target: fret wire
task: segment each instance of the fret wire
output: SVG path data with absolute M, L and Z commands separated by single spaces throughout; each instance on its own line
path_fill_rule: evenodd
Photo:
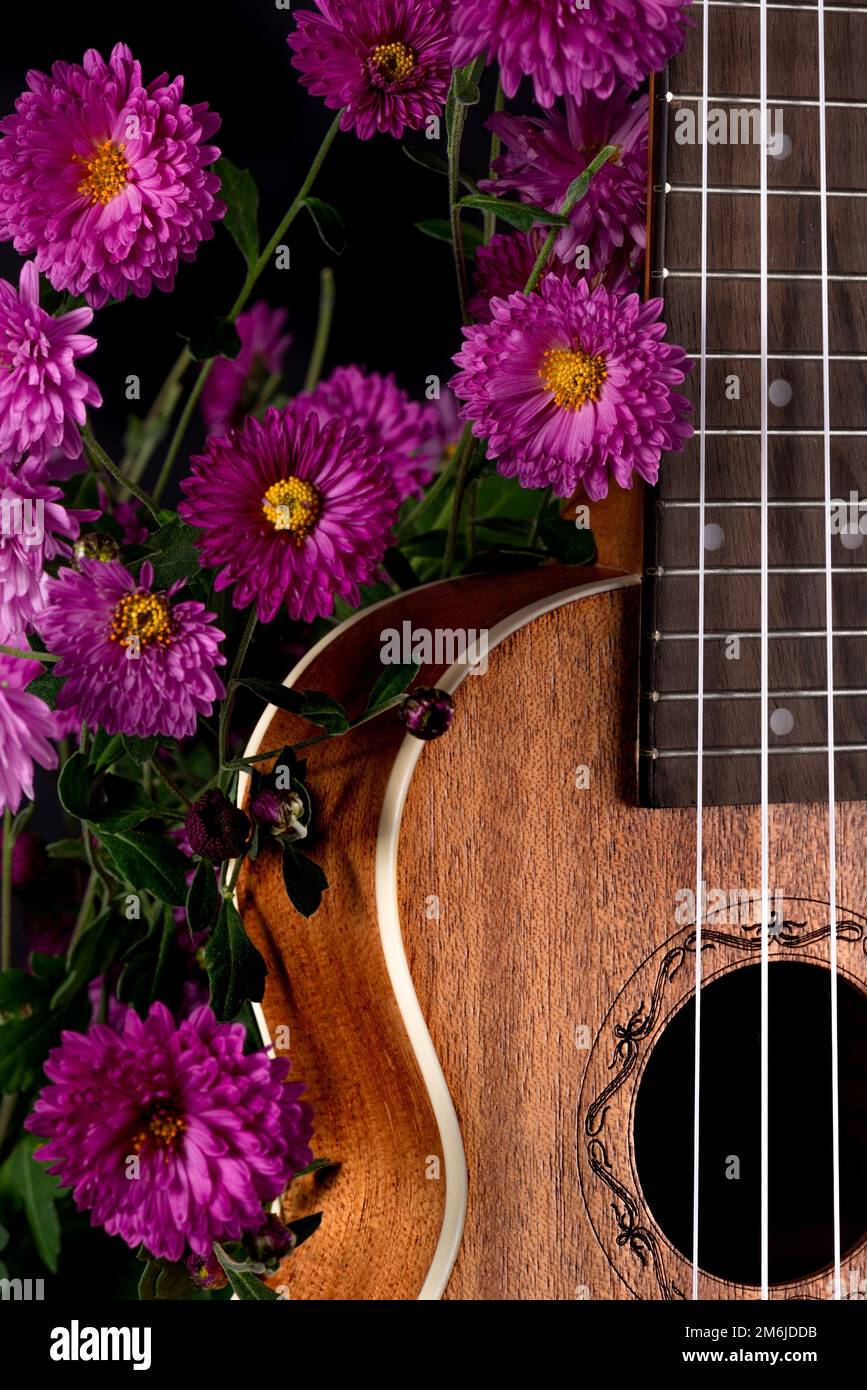
M 782 690 L 771 689 L 769 693 L 775 699 L 821 698 L 826 699 L 828 691 L 824 689 Z M 704 700 L 727 701 L 733 699 L 760 699 L 761 690 L 753 691 L 723 691 L 705 692 Z M 653 692 L 643 698 L 650 698 L 657 702 L 675 701 L 680 702 L 697 701 L 697 692 Z M 855 697 L 867 697 L 867 688 L 848 688 L 842 689 L 835 687 L 834 692 L 835 698 L 844 696 Z
M 824 626 L 816 629 L 770 629 L 767 636 L 775 639 L 798 638 L 812 638 L 819 637 L 824 640 L 827 634 Z M 703 633 L 705 640 L 726 640 L 733 637 L 745 640 L 756 640 L 761 636 L 757 630 L 728 630 Z M 698 634 L 694 632 L 664 632 L 658 630 L 650 635 L 650 639 L 657 642 L 670 641 L 697 640 Z M 865 629 L 847 629 L 834 627 L 834 637 L 867 637 Z
M 794 272 L 769 272 L 767 279 L 782 281 L 822 281 L 821 273 Z M 761 273 L 750 271 L 731 271 L 709 270 L 707 274 L 708 278 L 726 280 L 761 279 Z M 674 269 L 664 268 L 660 271 L 651 272 L 651 279 L 686 278 L 699 279 L 702 272 L 684 268 Z M 850 275 L 828 275 L 827 281 L 845 283 L 867 281 L 867 274 L 854 274 Z
M 768 360 L 785 361 L 816 361 L 823 362 L 825 358 L 822 353 L 791 352 L 793 353 L 767 353 Z M 717 351 L 704 354 L 708 359 L 727 361 L 761 360 L 761 354 L 754 352 L 737 352 Z M 827 357 L 828 362 L 850 362 L 867 361 L 867 354 L 856 353 L 832 354 Z M 689 352 L 685 355 L 696 360 L 701 354 L 694 352 Z
M 743 186 L 709 186 L 707 192 L 712 195 L 760 196 L 761 191 L 759 187 Z M 767 196 L 786 197 L 803 197 L 820 198 L 821 194 L 819 189 L 803 189 L 770 187 L 766 190 Z M 661 191 L 667 194 L 678 193 L 699 194 L 703 191 L 701 185 L 680 185 L 667 183 L 662 187 L 654 191 Z M 826 198 L 867 198 L 867 190 L 827 190 Z
M 814 754 L 827 752 L 828 744 L 784 746 L 774 745 L 769 747 L 767 751 L 772 756 L 795 754 Z M 759 756 L 762 750 L 758 746 L 748 748 L 704 748 L 703 757 Z M 696 758 L 695 750 L 687 749 L 653 749 L 652 756 L 660 758 Z M 835 744 L 833 753 L 867 752 L 867 744 Z M 641 750 L 646 757 L 647 750 Z
M 787 499 L 785 500 L 770 500 L 767 504 L 769 508 L 784 509 L 797 509 L 802 508 L 825 509 L 824 499 Z M 739 499 L 726 499 L 724 500 L 712 500 L 707 504 L 709 509 L 759 508 L 762 504 L 760 499 L 747 500 Z M 695 499 L 657 499 L 656 506 L 661 509 L 679 509 L 694 508 L 699 505 Z
M 762 9 L 761 0 L 696 0 L 697 7 L 709 5 L 714 8 L 730 8 L 739 10 L 750 9 Z M 784 10 L 797 11 L 805 13 L 816 13 L 816 5 L 786 3 L 782 0 L 769 0 L 764 7 L 768 10 Z M 859 5 L 829 5 L 824 6 L 825 13 L 856 14 L 867 13 L 867 6 Z
M 658 567 L 644 572 L 651 577 L 658 578 L 695 576 L 699 574 L 698 568 L 688 567 Z M 758 575 L 762 572 L 760 568 L 731 566 L 729 567 L 706 567 L 704 573 L 711 576 L 730 575 Z M 772 566 L 767 571 L 773 574 L 824 574 L 826 566 L 822 565 L 806 566 Z M 867 566 L 853 564 L 844 566 L 831 566 L 832 574 L 857 574 L 867 572 Z
M 769 98 L 769 101 L 778 106 L 806 107 L 817 109 L 819 105 L 818 99 Z M 759 98 L 751 96 L 710 96 L 707 101 L 723 104 L 748 104 L 759 105 Z M 867 109 L 867 101 L 825 101 L 823 109 L 831 108 L 842 109 Z M 665 94 L 667 102 L 702 102 L 702 96 L 694 94 L 676 94 L 669 91 Z
M 784 437 L 816 437 L 823 438 L 825 432 L 821 429 L 792 429 L 772 428 L 767 431 L 769 436 Z M 733 429 L 712 427 L 705 430 L 706 435 L 725 436 L 758 437 L 762 433 L 760 429 L 753 429 L 741 428 Z M 829 431 L 831 436 L 846 437 L 867 437 L 867 429 L 833 429 Z

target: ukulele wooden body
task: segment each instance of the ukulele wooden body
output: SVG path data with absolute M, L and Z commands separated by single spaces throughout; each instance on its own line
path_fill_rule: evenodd
M 331 883 L 318 915 L 306 922 L 287 904 L 277 856 L 267 852 L 239 882 L 239 906 L 270 971 L 263 1013 L 272 1037 L 287 1026 L 294 1075 L 305 1080 L 316 1115 L 315 1151 L 341 1166 L 293 1185 L 291 1215 L 324 1211 L 318 1234 L 285 1263 L 280 1277 L 293 1298 L 650 1299 L 689 1297 L 691 1266 L 660 1229 L 644 1198 L 635 1163 L 632 1120 L 643 1069 L 659 1035 L 694 990 L 694 924 L 677 922 L 678 892 L 695 881 L 695 811 L 640 809 L 636 798 L 638 579 L 631 574 L 554 566 L 524 574 L 467 577 L 417 590 L 361 614 L 306 658 L 289 683 L 326 691 L 359 708 L 379 669 L 383 629 L 489 629 L 488 673 L 423 668 L 418 683 L 453 687 L 457 718 L 448 736 L 424 746 L 388 716 L 315 750 L 307 771 L 321 826 L 309 846 Z M 775 883 L 785 895 L 785 926 L 771 945 L 772 959 L 827 964 L 830 925 L 837 919 L 840 973 L 863 985 L 867 971 L 867 883 L 864 803 L 838 807 L 838 915 L 827 906 L 827 806 L 771 807 Z M 705 856 L 720 883 L 759 883 L 759 809 L 720 807 L 704 812 Z M 705 919 L 704 982 L 756 960 L 759 937 L 751 921 L 719 926 L 711 913 Z M 275 748 L 306 736 L 310 726 L 271 708 L 250 747 Z M 827 1272 L 774 1289 L 773 1297 L 827 1297 Z M 701 1297 L 752 1298 L 759 1290 L 703 1274 Z

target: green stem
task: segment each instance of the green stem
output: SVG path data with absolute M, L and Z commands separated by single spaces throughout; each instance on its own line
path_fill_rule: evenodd
M 494 165 L 500 154 L 501 148 L 501 143 L 499 135 L 493 134 L 491 140 L 489 163 L 489 179 L 496 180 L 497 176 L 494 169 Z M 490 242 L 495 232 L 496 226 L 496 213 L 487 211 L 484 215 L 484 238 L 486 245 Z M 503 111 L 505 102 L 502 80 L 498 80 L 494 109 L 494 113 L 498 114 Z
M 457 69 L 453 75 L 450 101 L 452 112 L 448 135 L 448 183 L 451 235 L 461 314 L 463 323 L 470 323 L 468 309 L 468 282 L 461 223 L 462 213 L 459 203 L 460 197 L 460 167 L 461 147 L 468 109 L 457 97 L 459 74 Z M 484 67 L 484 57 L 479 57 L 473 65 L 467 77 L 469 84 L 476 84 Z
M 58 661 L 62 658 L 56 655 L 40 651 L 20 649 L 10 646 L 0 644 L 0 653 L 13 657 L 45 663 L 53 663 Z
M 71 961 L 73 952 L 82 934 L 91 912 L 95 895 L 99 881 L 97 869 L 93 866 L 90 871 L 83 898 L 80 905 L 72 935 L 67 949 L 66 962 Z
M 271 261 L 273 254 L 300 211 L 320 171 L 325 158 L 339 130 L 340 113 L 338 113 L 322 142 L 303 183 L 289 209 L 255 263 L 249 268 L 244 284 L 227 316 L 228 322 L 234 322 L 246 304 L 261 274 Z M 212 358 L 203 362 L 172 439 L 154 490 L 154 497 L 159 501 L 165 489 L 194 411 L 216 359 Z
M 7 807 L 3 814 L 2 881 L 0 888 L 0 969 L 4 970 L 10 969 L 12 956 L 12 859 L 14 842 L 13 831 L 13 815 Z
M 182 790 L 162 765 L 158 759 L 155 757 L 150 760 L 150 765 L 159 777 L 176 798 L 188 807 L 192 804 L 191 800 Z
M 329 341 L 333 319 L 336 294 L 334 275 L 331 267 L 324 267 L 320 275 L 320 291 L 318 320 L 313 348 L 304 384 L 304 391 L 308 392 L 313 390 L 319 381 Z
M 236 690 L 236 683 L 241 671 L 257 622 L 257 610 L 254 604 L 250 609 L 242 636 L 238 647 L 227 683 L 227 692 L 221 707 L 218 734 L 220 765 L 226 771 L 228 731 Z
M 141 447 L 136 455 L 126 454 L 120 466 L 124 475 L 136 482 L 141 478 L 153 452 L 170 420 L 180 394 L 180 384 L 193 358 L 188 346 L 184 345 L 160 389 L 143 422 L 144 439 Z M 150 428 L 160 419 L 164 427 L 158 432 Z
M 480 453 L 484 454 L 486 444 L 484 440 L 474 440 L 468 430 L 462 438 L 463 448 L 459 450 L 460 459 L 457 470 L 453 502 L 441 577 L 448 578 L 452 571 L 456 553 L 463 501 L 471 475 L 471 466 L 478 461 Z
M 591 178 L 606 162 L 617 154 L 617 148 L 613 146 L 606 146 L 584 171 L 580 177 L 573 181 L 559 211 L 561 216 L 568 216 L 576 205 L 586 194 Z M 529 295 L 536 289 L 555 243 L 560 233 L 560 227 L 554 225 L 547 236 L 524 289 L 524 294 Z
M 550 486 L 542 491 L 537 510 L 533 519 L 530 530 L 528 540 L 528 548 L 532 548 L 536 543 L 542 519 L 552 494 L 552 490 Z
M 158 506 L 156 500 L 128 479 L 114 463 L 97 442 L 89 425 L 85 425 L 80 428 L 86 452 L 91 460 L 99 465 L 107 472 L 123 487 L 133 494 L 151 513 L 156 520 L 158 513 Z
M 0 1153 L 2 1153 L 9 1125 L 13 1116 L 18 1097 L 17 1093 L 8 1093 L 3 1095 L 0 1105 Z
M 452 456 L 437 475 L 432 485 L 416 505 L 405 517 L 396 530 L 396 538 L 399 543 L 406 540 L 413 531 L 418 520 L 428 510 L 431 503 L 439 497 L 451 481 L 454 474 L 463 448 L 470 434 L 470 428 L 468 424 L 464 429 Z

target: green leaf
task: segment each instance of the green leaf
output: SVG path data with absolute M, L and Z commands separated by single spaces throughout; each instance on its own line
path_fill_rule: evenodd
M 434 151 L 420 146 L 403 145 L 402 149 L 405 155 L 415 163 L 426 169 L 437 173 L 442 176 L 449 177 L 449 162 Z M 459 181 L 471 193 L 478 192 L 478 185 L 472 177 L 462 170 L 459 174 Z
M 272 1301 L 280 1301 L 279 1296 L 275 1293 L 255 1274 L 239 1270 L 219 1242 L 214 1242 L 214 1251 L 226 1274 L 233 1290 L 239 1300 Z
M 194 934 L 209 929 L 213 923 L 218 911 L 220 899 L 214 867 L 209 861 L 201 860 L 198 865 L 188 891 L 186 901 L 186 914 L 190 932 Z
M 563 204 L 571 208 L 586 195 L 593 177 L 610 159 L 618 157 L 618 147 L 610 145 L 604 147 L 582 173 L 570 184 Z
M 26 687 L 26 692 L 42 700 L 50 709 L 55 710 L 56 702 L 60 689 L 63 684 L 63 679 L 53 675 L 45 673 L 34 678 Z
M 202 362 L 213 358 L 222 357 L 232 360 L 238 356 L 242 346 L 240 335 L 233 321 L 222 318 L 211 324 L 201 332 L 187 339 L 190 353 L 194 360 Z
M 402 551 L 394 547 L 389 547 L 384 554 L 382 563 L 390 578 L 404 591 L 417 587 L 420 581 L 408 559 Z
M 102 783 L 101 790 L 105 798 L 104 803 L 97 807 L 91 807 L 88 819 L 102 838 L 103 832 L 116 832 L 130 829 L 144 820 L 158 814 L 159 808 L 147 796 L 141 784 L 120 777 L 106 776 Z
M 86 855 L 82 839 L 65 838 L 48 844 L 46 848 L 47 856 L 52 859 L 73 860 L 86 860 Z
M 85 1025 L 90 1013 L 90 1006 L 77 999 L 65 1009 L 51 1009 L 51 999 L 67 974 L 63 958 L 34 956 L 30 959 L 33 972 L 7 971 L 0 975 L 0 1011 L 8 1016 L 0 1026 L 0 1090 L 7 1093 L 28 1090 L 38 1083 L 47 1054 L 58 1040 L 62 1029 Z
M 167 904 L 180 906 L 185 903 L 187 890 L 186 879 L 189 862 L 176 846 L 165 837 L 149 832 L 134 830 L 123 830 L 99 835 L 101 844 L 115 866 L 119 877 L 135 891 L 145 891 Z
M 205 966 L 209 977 L 211 1006 L 221 1021 L 234 1018 L 247 1000 L 258 1002 L 263 998 L 267 971 L 263 958 L 247 936 L 241 919 L 233 903 L 225 898 L 205 952 Z
M 322 895 L 328 886 L 327 878 L 320 866 L 299 851 L 293 843 L 283 842 L 283 875 L 285 888 L 290 901 L 299 913 L 306 917 L 312 916 L 320 906 Z
M 131 1005 L 143 1018 L 155 1000 L 166 1002 L 179 994 L 179 989 L 172 989 L 179 973 L 180 955 L 177 944 L 177 933 L 171 908 L 165 907 L 155 917 L 144 936 L 134 943 L 123 957 L 123 970 L 118 983 L 117 993 L 120 1000 Z
M 342 255 L 346 248 L 348 239 L 347 228 L 339 212 L 331 205 L 316 197 L 309 196 L 304 199 L 304 203 L 312 218 L 321 239 L 328 248 L 337 255 Z
M 259 254 L 258 211 L 258 191 L 254 180 L 249 171 L 240 169 L 223 156 L 216 163 L 214 168 L 222 184 L 221 194 L 227 205 L 224 225 L 238 247 L 249 268 L 255 263 Z
M 149 761 L 154 756 L 160 741 L 156 736 L 143 739 L 132 735 L 122 735 L 123 748 L 127 754 L 136 764 L 141 766 Z
M 433 218 L 423 220 L 415 224 L 416 228 L 429 237 L 452 244 L 452 233 L 451 222 L 447 219 Z M 463 244 L 465 255 L 469 258 L 473 258 L 479 247 L 484 244 L 484 234 L 481 229 L 463 222 L 461 226 Z
M 292 1231 L 296 1238 L 294 1249 L 296 1249 L 314 1234 L 321 1224 L 323 1212 L 316 1212 L 287 1223 L 287 1228 Z
M 62 807 L 71 815 L 80 820 L 87 820 L 89 814 L 92 783 L 87 757 L 81 752 L 74 752 L 60 771 L 57 787 L 58 794 Z
M 569 218 L 561 214 L 531 204 L 484 194 L 472 194 L 462 198 L 458 206 L 493 214 L 501 220 L 522 231 L 529 231 L 538 223 L 550 226 L 564 227 L 569 225 Z
M 406 665 L 392 665 L 385 667 L 378 677 L 372 688 L 365 712 L 365 716 L 374 714 L 403 694 L 417 674 L 420 668 L 418 663 L 414 662 Z
M 91 981 L 109 971 L 126 946 L 132 923 L 120 917 L 116 910 L 108 908 L 90 922 L 76 943 L 70 958 L 66 977 L 54 992 L 51 1001 L 51 1009 L 63 1007 L 79 992 L 87 988 Z
M 148 1258 L 138 1284 L 138 1298 L 143 1301 L 164 1300 L 185 1300 L 191 1297 L 195 1288 L 187 1272 L 184 1262 L 171 1263 L 162 1258 L 158 1259 Z
M 279 683 L 250 678 L 242 678 L 238 683 L 249 689 L 265 702 L 302 717 L 333 735 L 345 733 L 350 727 L 350 721 L 342 704 L 332 697 L 322 692 L 314 691 L 297 691 Z
M 554 503 L 546 512 L 539 529 L 539 538 L 552 555 L 560 562 L 573 565 L 583 565 L 592 563 L 596 554 L 596 545 L 592 531 L 587 528 L 577 528 L 573 522 L 560 517 L 558 504 Z
M 154 587 L 158 589 L 167 588 L 181 579 L 188 579 L 199 573 L 201 567 L 195 544 L 200 535 L 196 528 L 189 526 L 178 517 L 170 513 L 170 519 L 148 538 L 144 551 L 129 567 L 137 576 L 144 561 L 149 559 L 154 569 Z
M 35 1159 L 34 1154 L 44 1141 L 35 1136 L 25 1135 L 19 1140 L 0 1169 L 0 1195 L 12 1201 L 13 1205 L 23 1208 L 40 1257 L 51 1272 L 56 1274 L 60 1245 L 60 1226 L 55 1207 L 58 1190 L 57 1179 L 47 1172 L 45 1165 Z
M 478 104 L 480 100 L 480 92 L 478 84 L 473 78 L 472 74 L 475 64 L 471 63 L 465 67 L 456 69 L 454 73 L 454 92 L 457 103 L 464 106 L 470 106 Z
M 98 729 L 93 740 L 89 753 L 88 760 L 94 771 L 99 771 L 119 760 L 124 755 L 123 740 L 121 735 L 108 735 L 103 729 Z

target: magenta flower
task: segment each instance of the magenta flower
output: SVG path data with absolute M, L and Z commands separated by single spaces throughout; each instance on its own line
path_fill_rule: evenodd
M 57 290 L 83 295 L 97 308 L 110 297 L 122 300 L 128 291 L 143 298 L 154 288 L 171 291 L 179 262 L 193 260 L 200 242 L 213 237 L 213 222 L 224 216 L 225 206 L 216 199 L 220 179 L 207 169 L 220 152 L 207 142 L 219 127 L 219 117 L 204 104 L 189 106 L 182 101 L 183 78 L 168 82 L 165 74 L 144 86 L 140 67 L 125 44 L 117 44 L 107 63 L 95 49 L 88 50 L 81 65 L 57 61 L 49 74 L 28 72 L 28 89 L 17 100 L 15 113 L 0 122 L 0 240 L 12 240 L 19 254 L 36 253 L 36 264 Z
M 354 130 L 361 140 L 380 132 L 399 137 L 405 128 L 420 129 L 428 117 L 439 113 L 448 93 L 451 76 L 451 0 L 316 0 L 320 13 L 300 11 L 296 31 L 287 37 L 294 54 L 292 61 L 311 94 L 323 97 L 329 109 L 342 109 L 341 130 Z
M 72 550 L 64 541 L 78 538 L 81 520 L 96 519 L 97 511 L 69 512 L 64 508 L 62 490 L 51 485 L 46 479 L 46 466 L 29 459 L 17 470 L 0 463 L 0 641 L 8 642 L 4 634 L 33 627 L 45 608 L 48 580 L 45 564 L 59 555 L 69 556 Z
M 91 378 L 76 369 L 75 359 L 95 351 L 97 340 L 78 331 L 91 323 L 93 311 L 82 308 L 55 318 L 39 307 L 39 274 L 33 262 L 26 262 L 21 271 L 18 292 L 6 280 L 0 280 L 0 462 L 17 463 L 27 453 L 38 462 L 46 461 L 54 449 L 60 449 L 65 457 L 76 460 L 83 449 L 78 426 L 84 424 L 87 406 L 100 406 L 100 392 Z
M 66 1032 L 45 1063 L 46 1085 L 26 1123 L 29 1130 L 49 1140 L 35 1154 L 72 1191 L 78 1210 L 91 1210 L 91 1223 L 121 1237 L 131 1249 L 142 1243 L 152 1256 L 177 1261 L 189 1250 L 207 1257 L 215 1240 L 234 1240 L 262 1225 L 263 1204 L 282 1194 L 294 1174 L 311 1161 L 312 1110 L 300 1098 L 302 1083 L 284 1083 L 288 1059 L 271 1060 L 263 1050 L 244 1055 L 245 1030 L 241 1024 L 219 1024 L 210 1008 L 201 1006 L 177 1026 L 163 1003 L 155 1003 L 144 1021 L 130 1008 L 120 1029 L 94 1023 L 86 1033 Z
M 0 811 L 18 812 L 23 798 L 33 799 L 34 761 L 46 769 L 57 766 L 57 754 L 49 740 L 57 736 L 54 716 L 46 704 L 36 696 L 27 693 L 25 687 L 44 671 L 40 663 L 0 654 L 0 743 L 3 751 L 0 760 Z M 23 634 L 4 634 L 4 644 L 26 650 L 28 644 Z
M 283 308 L 272 309 L 263 301 L 259 301 L 250 310 L 239 315 L 236 324 L 242 346 L 236 359 L 217 358 L 203 391 L 201 405 L 208 434 L 221 434 L 230 428 L 238 427 L 257 404 L 262 389 L 270 376 L 282 374 L 287 350 L 292 341 L 291 335 L 284 333 L 287 311 Z
M 420 495 L 435 471 L 426 447 L 439 431 L 438 413 L 433 405 L 413 402 L 397 385 L 393 375 L 366 374 L 356 366 L 339 367 L 311 393 L 298 399 L 298 407 L 315 409 L 321 423 L 336 417 L 361 428 L 373 452 L 380 452 L 400 501 L 411 495 Z
M 588 90 L 604 98 L 611 94 L 618 82 L 635 88 L 649 73 L 662 69 L 669 58 L 683 47 L 685 14 L 692 0 L 593 0 L 582 6 L 574 0 L 456 0 L 453 22 L 455 37 L 453 60 L 457 66 L 466 64 L 483 51 L 500 64 L 504 89 L 509 98 L 515 95 L 523 75 L 532 76 L 537 103 L 550 108 L 556 96 Z
M 679 450 L 692 432 L 689 401 L 671 389 L 682 381 L 690 364 L 681 348 L 663 343 L 662 300 L 654 299 L 642 304 L 636 294 L 620 297 L 601 286 L 591 291 L 585 280 L 573 286 L 564 278 L 549 274 L 542 282 L 540 293 L 491 301 L 491 323 L 464 328 L 465 342 L 454 362 L 463 369 L 450 383 L 463 404 L 462 417 L 473 422 L 473 434 L 489 440 L 487 453 L 503 476 L 517 476 L 524 487 L 552 487 L 557 496 L 570 496 L 582 482 L 591 501 L 607 496 L 609 476 L 621 487 L 631 487 L 634 472 L 655 483 L 662 452 Z
M 40 620 L 40 631 L 52 652 L 61 656 L 53 672 L 64 679 L 57 700 L 58 713 L 74 708 L 80 720 L 116 735 L 185 737 L 195 732 L 198 714 L 209 715 L 215 702 L 226 692 L 215 668 L 226 663 L 218 644 L 226 635 L 212 625 L 216 617 L 196 601 L 173 602 L 182 582 L 163 592 L 152 591 L 153 569 L 149 562 L 143 565 L 138 583 L 119 561 L 81 560 L 77 571 L 65 567 L 48 586 L 48 605 Z
M 646 246 L 646 201 L 648 130 L 648 96 L 630 102 L 624 89 L 618 89 L 605 101 L 588 92 L 579 101 L 566 97 L 565 114 L 556 109 L 539 118 L 502 113 L 492 116 L 487 124 L 503 141 L 508 151 L 494 164 L 499 179 L 482 183 L 485 191 L 500 194 L 517 193 L 523 200 L 558 212 L 573 181 L 584 171 L 604 146 L 615 145 L 620 153 L 594 173 L 587 194 L 573 207 L 569 228 L 563 228 L 554 247 L 558 257 L 571 261 L 580 245 L 589 249 L 591 276 L 605 270 L 613 254 L 622 249 L 635 264 Z
M 307 621 L 330 614 L 336 594 L 352 604 L 359 602 L 359 585 L 373 579 L 384 553 L 397 512 L 397 498 L 380 455 L 372 452 L 363 431 L 338 419 L 321 424 L 314 412 L 291 403 L 284 410 L 269 409 L 261 421 L 249 416 L 240 430 L 207 441 L 204 454 L 192 458 L 193 474 L 180 484 L 186 499 L 178 508 L 182 517 L 202 532 L 199 548 L 202 565 L 220 570 L 214 585 L 218 590 L 234 586 L 233 605 L 239 609 L 255 602 L 260 620 L 270 623 L 284 601 L 292 618 Z
M 474 285 L 475 293 L 469 304 L 471 316 L 479 321 L 490 321 L 490 301 L 495 298 L 505 298 L 517 291 L 523 292 L 546 239 L 547 229 L 539 227 L 528 233 L 496 234 L 487 245 L 478 246 L 475 258 Z M 578 269 L 574 261 L 558 263 L 556 272 L 573 284 L 587 279 L 592 287 L 597 283 L 604 283 L 610 290 L 625 294 L 637 291 L 639 284 L 638 278 L 622 253 L 614 256 L 604 272 L 598 274 Z

